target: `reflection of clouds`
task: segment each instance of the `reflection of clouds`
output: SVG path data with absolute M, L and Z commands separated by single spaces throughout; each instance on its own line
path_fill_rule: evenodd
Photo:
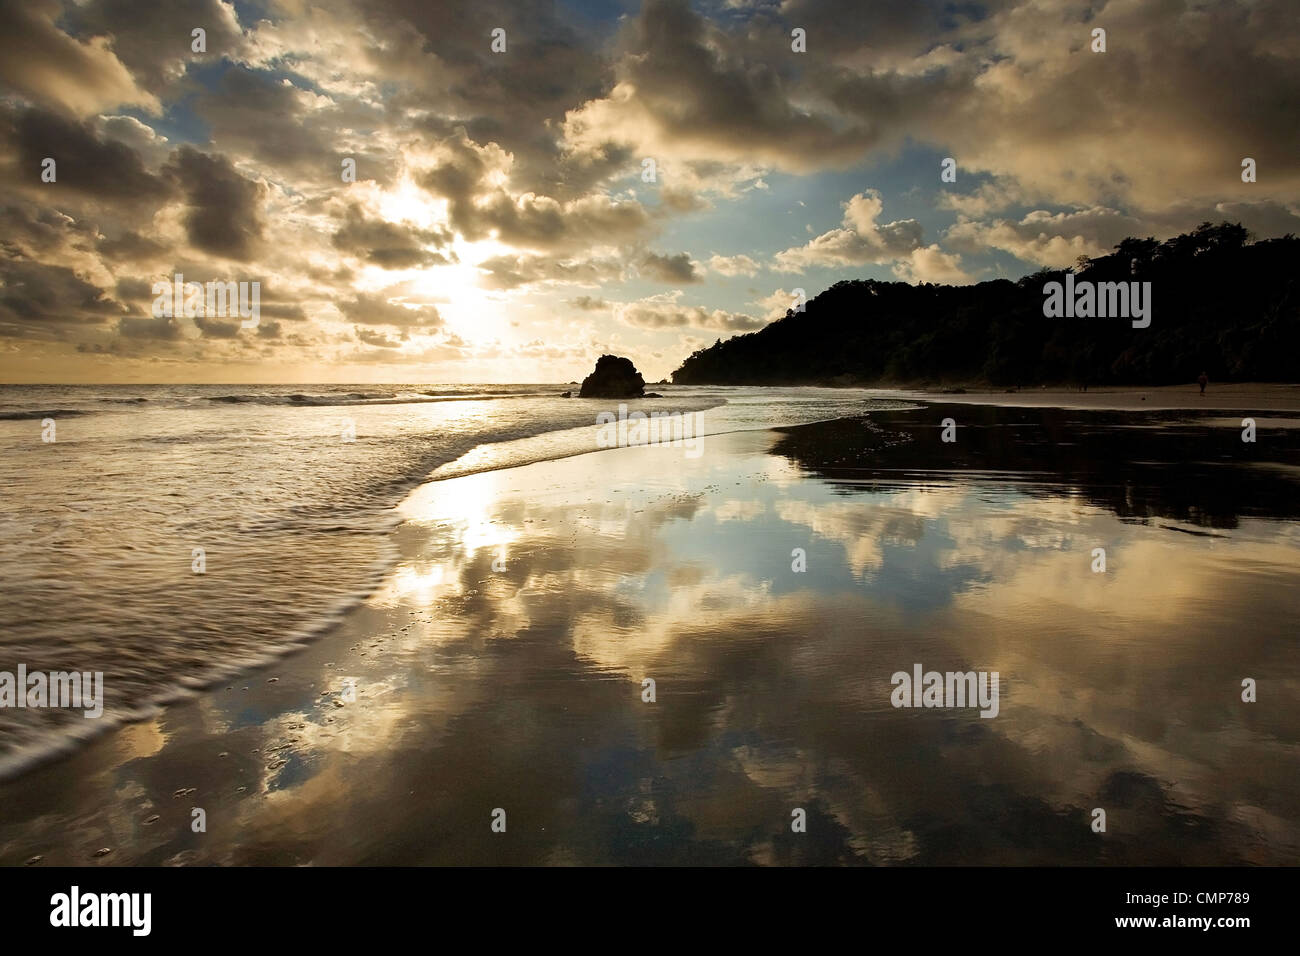
M 1292 694 L 1295 668 L 1275 633 L 1241 641 L 1238 621 L 1270 619 L 1294 564 L 1295 528 L 1263 522 L 1217 541 L 1122 522 L 1078 500 L 984 482 L 854 490 L 802 478 L 781 458 L 716 454 L 666 470 L 635 449 L 456 481 L 484 483 L 472 492 L 447 487 L 427 492 L 421 521 L 431 543 L 392 576 L 391 606 L 427 608 L 435 623 L 406 632 L 389 651 L 393 672 L 443 652 L 437 684 L 339 711 L 348 730 L 317 745 L 327 751 L 341 740 L 376 768 L 418 736 L 448 741 L 434 763 L 462 762 L 460 773 L 522 775 L 524 760 L 545 765 L 528 799 L 557 808 L 575 806 L 568 780 L 612 754 L 640 755 L 608 778 L 619 799 L 576 806 L 573 833 L 548 823 L 560 842 L 537 859 L 609 860 L 609 826 L 644 827 L 726 845 L 742 832 L 762 834 L 743 853 L 751 861 L 969 862 L 1098 861 L 1084 815 L 1125 771 L 1164 797 L 1118 810 L 1108 852 L 1155 861 L 1295 860 L 1292 753 L 1275 741 L 1297 738 L 1275 707 L 1255 712 L 1253 728 L 1232 703 L 1237 675 L 1247 668 L 1273 677 L 1272 695 Z M 929 666 L 998 669 L 1003 675 L 1003 713 L 993 722 L 946 712 L 902 714 L 888 707 L 888 673 L 917 659 Z M 496 574 L 462 533 L 469 516 L 514 536 L 507 572 Z M 1192 843 L 1169 821 L 1179 805 L 1212 820 L 1226 812 L 1236 829 Z M 325 814 L 346 777 L 328 760 L 325 772 L 298 785 Z M 806 576 L 789 573 L 792 529 L 836 548 L 816 555 Z M 795 805 L 809 809 L 812 841 L 790 844 L 788 814 Z M 546 720 L 550 710 L 580 713 L 572 739 Z M 1107 547 L 1108 573 L 1090 572 L 1093 546 Z M 655 677 L 659 702 L 641 703 L 639 680 Z M 977 588 L 966 574 L 939 573 L 970 567 L 984 575 Z M 928 600 L 898 603 L 900 589 Z M 589 843 L 583 832 L 606 833 L 606 842 Z
M 704 628 L 723 630 L 734 620 L 738 628 L 769 605 L 766 591 L 746 576 L 736 575 L 720 578 L 715 575 L 690 585 L 655 591 L 652 599 L 637 607 L 637 614 L 631 626 L 624 626 L 611 619 L 609 606 L 594 606 L 573 622 L 571 631 L 575 653 L 606 671 L 619 671 L 638 681 L 647 676 L 657 677 L 666 665 L 672 669 L 673 647 L 682 641 L 684 633 Z M 633 597 L 631 592 L 622 590 L 624 600 Z
M 766 456 L 756 464 L 753 473 L 754 480 L 764 482 L 769 482 L 780 490 L 801 487 L 806 487 L 806 472 L 788 458 L 780 456 Z
M 811 796 L 816 794 L 817 777 L 811 755 L 799 749 L 776 747 L 760 748 L 743 746 L 731 750 L 731 756 L 740 766 L 743 773 L 758 786 L 781 790 L 794 790 L 806 792 Z
M 883 560 L 876 531 L 887 518 L 883 510 L 864 507 L 862 503 L 851 500 L 821 502 L 793 499 L 782 499 L 776 506 L 777 515 L 784 521 L 802 526 L 821 538 L 839 543 L 844 547 L 847 564 L 856 576 L 860 577 L 881 567 Z
M 252 748 L 288 745 L 293 758 L 272 772 L 264 753 L 248 769 L 257 796 L 211 817 L 207 847 L 229 847 L 222 861 L 256 861 L 259 847 L 288 843 L 294 862 L 918 862 L 1294 862 L 1300 854 L 1294 776 L 1297 677 L 1289 612 L 1297 540 L 1293 527 L 1255 521 L 1219 540 L 1123 522 L 1085 503 L 987 482 L 849 490 L 817 480 L 775 480 L 790 473 L 764 456 L 726 455 L 720 452 L 664 470 L 636 448 L 438 483 L 409 498 L 401 564 L 337 636 L 309 652 L 313 696 L 357 675 L 360 701 L 337 709 L 329 697 L 259 720 Z M 916 661 L 934 669 L 992 669 L 1002 673 L 1002 713 L 995 721 L 956 711 L 894 711 L 888 674 Z M 497 529 L 511 542 L 505 571 L 491 570 L 493 556 L 470 529 Z M 517 842 L 487 842 L 487 809 L 506 805 Z M 1088 831 L 1085 810 L 1113 803 L 1112 832 L 1103 844 Z M 1237 696 L 1241 674 L 1260 677 L 1261 703 L 1243 706 Z M 202 717 L 209 732 L 234 724 L 238 700 Z M 789 550 L 808 538 L 810 572 L 791 574 Z M 792 808 L 808 810 L 809 833 L 790 834 Z M 1091 547 L 1107 547 L 1108 572 L 1091 573 Z M 641 702 L 641 678 L 656 679 L 657 702 Z M 164 762 L 169 737 L 148 743 Z
M 1225 560 L 1247 567 L 1284 568 L 1293 558 L 1291 527 L 1275 537 L 1285 542 L 1181 540 L 1160 528 L 1121 524 L 1105 511 L 1072 499 L 966 483 L 827 498 L 820 483 L 806 482 L 788 487 L 773 506 L 776 518 L 843 545 L 846 562 L 857 577 L 881 569 L 889 557 L 883 543 L 939 541 L 935 562 L 939 568 L 975 564 L 991 572 L 985 587 L 957 589 L 939 630 L 963 648 L 959 658 L 1002 670 L 1013 689 L 1017 718 L 1000 721 L 993 732 L 1025 755 L 1041 792 L 1066 806 L 1086 804 L 1118 766 L 1140 765 L 1156 780 L 1191 782 L 1214 772 L 1222 753 L 1208 763 L 1172 751 L 1166 732 L 1169 701 L 1144 681 L 1142 672 L 1189 650 L 1179 632 L 1188 613 L 1225 622 L 1246 609 L 1224 610 L 1219 592 Z M 755 583 L 721 568 L 699 581 L 700 562 L 665 605 L 644 608 L 636 633 L 614 634 L 599 613 L 587 615 L 575 633 L 581 652 L 605 667 L 636 671 L 652 667 L 655 655 L 673 655 L 674 633 L 708 595 L 753 592 Z M 701 511 L 696 518 L 761 521 L 769 513 L 761 500 L 738 501 L 722 490 L 723 500 Z M 754 782 L 802 778 L 808 766 L 782 766 L 774 755 L 755 761 Z M 731 598 L 714 632 L 742 632 L 753 625 L 746 602 Z M 1091 547 L 1107 547 L 1108 573 L 1091 573 Z M 1133 736 L 1131 722 L 1140 714 L 1140 726 L 1165 742 L 1152 746 Z M 915 851 L 914 836 L 897 831 L 891 853 Z M 761 608 L 777 621 L 793 618 L 767 597 Z M 850 814 L 840 821 L 858 833 Z M 1185 782 L 1170 791 L 1174 796 L 1187 790 Z M 1187 743 L 1205 746 L 1194 734 Z M 752 485 L 740 494 L 756 495 Z
M 709 512 L 719 521 L 728 521 L 735 520 L 742 521 L 751 520 L 762 515 L 767 511 L 768 502 L 759 500 L 747 500 L 732 498 L 728 498 L 710 507 Z
M 167 738 L 156 717 L 148 720 L 123 725 L 114 736 L 112 743 L 120 759 L 124 761 L 150 757 L 158 753 L 165 747 Z

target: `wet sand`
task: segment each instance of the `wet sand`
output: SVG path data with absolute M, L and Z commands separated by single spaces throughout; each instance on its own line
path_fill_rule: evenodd
M 709 437 L 698 460 L 670 447 L 622 449 L 425 484 L 406 501 L 396 541 L 402 556 L 379 590 L 332 632 L 302 652 L 102 736 L 77 752 L 0 785 L 0 864 L 18 865 L 229 864 L 1293 864 L 1300 862 L 1300 786 L 1294 770 L 1300 731 L 1300 656 L 1294 637 L 1300 538 L 1294 494 L 1295 430 L 1272 429 L 1247 450 L 1224 421 L 951 406 L 797 428 Z M 890 675 L 919 663 L 927 669 L 999 671 L 1000 714 L 988 720 L 972 709 L 895 709 Z M 960 418 L 956 444 L 938 441 L 939 418 Z M 1258 703 L 1241 702 L 1242 677 L 1258 680 Z M 1107 810 L 1107 833 L 1092 832 L 1093 809 Z M 1094 547 L 1107 549 L 1106 573 L 1092 571 Z M 791 832 L 792 813 L 803 809 L 807 832 Z M 505 810 L 506 833 L 492 832 L 495 809 Z M 655 680 L 655 701 L 644 701 L 644 678 Z
M 1209 384 L 1204 395 L 1200 394 L 1199 386 L 1194 384 L 1143 388 L 1119 387 L 1090 387 L 1086 392 L 1080 389 L 1026 387 L 1019 390 L 969 387 L 961 393 L 932 389 L 903 389 L 904 394 L 929 401 L 964 404 L 994 404 L 1009 407 L 1049 407 L 1098 410 L 1205 409 L 1238 410 L 1248 414 L 1261 411 L 1283 411 L 1300 412 L 1300 385 L 1247 383 Z

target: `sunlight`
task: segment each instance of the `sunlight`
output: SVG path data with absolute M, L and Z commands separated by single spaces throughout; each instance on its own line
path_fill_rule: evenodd
M 414 491 L 399 508 L 403 517 L 412 523 L 430 526 L 450 525 L 468 558 L 485 547 L 493 552 L 494 557 L 506 554 L 508 547 L 518 539 L 520 531 L 496 521 L 494 507 L 501 497 L 503 480 L 499 472 L 491 472 L 466 477 L 455 482 L 433 482 Z
M 493 238 L 469 242 L 457 236 L 448 247 L 439 251 L 451 261 L 445 264 L 399 269 L 386 269 L 376 265 L 364 265 L 357 274 L 356 287 L 371 294 L 384 293 L 391 301 L 411 305 L 434 305 L 448 330 L 473 344 L 488 343 L 492 338 L 509 335 L 509 316 L 503 294 L 484 288 L 482 284 L 485 274 L 479 267 L 480 263 L 511 252 L 510 247 Z M 380 209 L 398 208 L 391 203 L 401 201 L 400 196 L 380 201 Z
M 405 175 L 394 189 L 380 194 L 378 200 L 378 212 L 383 219 L 392 222 L 409 222 L 424 230 L 439 226 L 445 226 L 448 220 L 448 204 L 446 200 L 432 197 Z
M 420 606 L 427 606 L 433 602 L 444 582 L 444 568 L 440 565 L 422 567 L 412 564 L 398 567 L 380 596 L 389 604 L 405 601 Z

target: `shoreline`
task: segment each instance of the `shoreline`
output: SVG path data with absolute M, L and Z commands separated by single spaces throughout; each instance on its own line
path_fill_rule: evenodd
M 931 571 L 890 582 L 865 604 L 858 590 L 883 568 L 888 544 L 935 507 L 888 506 L 886 524 L 873 531 L 874 510 L 843 498 L 845 480 L 944 502 L 964 499 L 918 451 L 934 416 L 925 408 L 868 416 L 911 425 L 913 450 L 898 445 L 899 467 L 860 468 L 860 427 L 850 417 L 790 428 L 709 435 L 701 461 L 665 447 L 616 448 L 419 484 L 405 497 L 391 542 L 399 555 L 379 586 L 327 633 L 291 654 L 174 703 L 0 784 L 0 864 L 87 865 L 673 862 L 953 862 L 929 844 L 928 827 L 896 818 L 923 793 L 913 772 L 878 760 L 908 741 L 922 753 L 964 738 L 988 758 L 1059 723 L 1057 746 L 1075 752 L 1067 706 L 1046 698 L 1031 655 L 1009 654 L 977 582 L 1004 565 L 999 557 L 957 594 L 974 609 L 918 627 L 906 610 L 934 581 Z M 1183 847 L 1160 832 L 1110 848 L 1073 842 L 1076 812 L 1140 771 L 1150 823 L 1165 819 L 1174 800 L 1200 807 L 1219 771 L 1186 770 L 1180 746 L 1165 754 L 1105 709 L 1089 716 L 1090 733 L 1106 741 L 1105 764 L 1071 763 L 1080 780 L 1015 780 L 1022 797 L 1044 805 L 1038 825 L 1072 862 L 1120 862 L 1147 854 L 1178 862 L 1240 862 L 1219 846 Z M 896 723 L 885 689 L 861 685 L 866 673 L 889 673 L 896 658 L 938 663 L 954 653 L 1003 672 L 1011 704 L 997 721 Z M 1252 862 L 1300 860 L 1300 827 L 1271 808 L 1245 807 L 1234 825 L 1272 834 Z M 1261 668 L 1287 681 L 1270 632 L 1232 649 L 1206 643 L 1196 670 Z M 816 663 L 793 698 L 814 713 L 863 709 L 867 722 L 837 746 L 780 703 L 814 651 Z M 813 802 L 820 830 L 842 828 L 848 835 L 793 851 L 778 834 L 795 799 Z M 1160 523 L 1125 524 L 1125 504 L 1103 495 L 1082 508 L 1108 534 L 1163 541 Z M 739 744 L 710 727 L 741 716 L 767 700 L 776 736 Z M 813 785 L 805 756 L 824 749 L 872 786 L 865 795 L 828 779 Z M 1089 575 L 1053 600 L 1084 600 L 1087 614 L 1105 621 L 1116 605 Z M 790 527 L 805 527 L 814 578 L 790 577 Z M 1271 748 L 1232 724 L 1235 752 L 1256 754 L 1265 774 L 1282 772 Z M 940 771 L 971 791 L 972 806 L 1002 799 L 967 777 L 960 749 Z M 967 477 L 995 497 L 1017 496 L 1001 461 L 982 479 L 976 459 Z M 739 759 L 744 769 L 715 800 L 697 787 Z M 492 840 L 489 810 L 507 804 L 515 840 Z M 1244 566 L 1262 568 L 1275 552 L 1243 535 Z M 1140 502 L 1190 529 L 1179 500 Z M 1003 413 L 988 406 L 967 425 L 993 436 Z M 1013 843 L 994 848 L 993 863 L 1036 859 Z M 659 706 L 643 703 L 642 677 L 659 675 Z M 1118 632 L 1106 669 L 1135 654 Z M 1037 482 L 1048 476 L 1030 449 L 1020 466 Z M 1247 493 L 1238 507 L 1275 504 L 1279 495 Z M 890 732 L 865 747 L 856 737 L 878 723 Z M 738 828 L 773 834 L 733 848 Z M 1257 600 L 1257 571 L 1232 585 Z M 1194 550 L 1185 576 L 1199 581 L 1205 559 Z M 1188 705 L 1177 696 L 1147 705 L 1176 711 Z M 191 829 L 194 807 L 206 813 L 206 831 Z M 1036 687 L 1029 718 L 1019 713 L 1029 686 Z M 864 667 L 862 634 L 879 644 Z M 963 438 L 963 450 L 980 457 L 987 446 Z M 1154 600 L 1139 588 L 1133 614 Z M 1048 508 L 1033 527 L 1061 520 Z M 1050 550 L 1034 561 L 1074 559 Z M 1174 422 L 1168 440 L 1185 440 Z
M 353 734 L 347 723 L 369 698 L 386 696 L 410 666 L 404 649 L 393 650 L 415 626 L 435 624 L 427 610 L 414 610 L 399 597 L 412 571 L 430 551 L 451 552 L 458 546 L 446 527 L 429 528 L 412 512 L 456 484 L 494 485 L 514 474 L 557 469 L 580 471 L 576 464 L 599 451 L 623 456 L 671 454 L 670 448 L 633 447 L 606 449 L 422 482 L 409 492 L 397 509 L 403 518 L 391 534 L 396 556 L 375 587 L 317 636 L 198 688 L 187 688 L 154 705 L 34 757 L 29 755 L 0 784 L 0 798 L 11 811 L 0 823 L 0 865 L 185 865 L 201 862 L 236 862 L 210 858 L 191 847 L 160 857 L 154 837 L 170 826 L 170 840 L 184 842 L 192 802 L 201 801 L 206 812 L 235 812 L 245 796 L 271 799 L 282 786 L 275 778 L 286 762 L 273 756 L 302 744 L 308 734 L 319 744 Z M 708 436 L 709 440 L 755 451 L 772 443 L 769 430 L 749 430 Z M 493 583 L 492 555 L 479 547 L 461 555 L 479 586 Z M 113 803 L 122 773 L 134 781 L 129 789 L 143 801 L 134 812 Z M 102 820 L 93 839 L 69 821 L 88 817 Z M 343 673 L 357 676 L 357 701 L 347 701 Z M 271 860 L 246 859 L 237 862 L 283 864 L 294 862 L 276 853 Z M 232 712 L 261 715 L 253 722 L 233 716 Z M 65 806 L 51 813 L 50 794 Z M 202 767 L 194 759 L 198 751 L 205 753 Z M 214 726 L 213 713 L 226 714 Z
M 1248 383 L 1217 385 L 1211 383 L 1202 397 L 1196 384 L 1143 388 L 1121 387 L 1097 387 L 1084 391 L 1066 388 L 1026 388 L 1014 391 L 972 387 L 962 392 L 928 389 L 904 390 L 905 394 L 920 400 L 958 404 L 987 404 L 1011 407 L 1052 407 L 1083 410 L 1234 410 L 1283 411 L 1300 412 L 1300 385 L 1265 385 Z

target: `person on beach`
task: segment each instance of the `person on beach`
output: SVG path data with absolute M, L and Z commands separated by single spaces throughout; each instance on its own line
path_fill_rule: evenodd
M 1200 395 L 1205 395 L 1205 390 L 1209 380 L 1207 374 L 1203 371 L 1198 377 L 1197 381 L 1200 387 Z

